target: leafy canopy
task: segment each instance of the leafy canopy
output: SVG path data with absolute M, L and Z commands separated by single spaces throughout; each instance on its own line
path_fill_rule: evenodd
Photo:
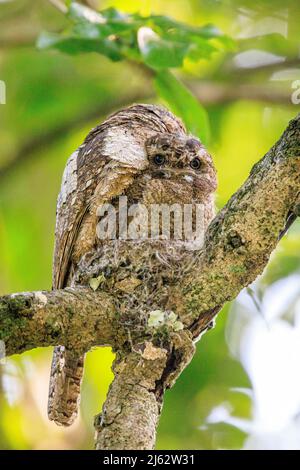
M 128 60 L 142 65 L 148 69 L 153 77 L 158 95 L 168 104 L 172 111 L 182 118 L 189 131 L 196 135 L 207 145 L 210 133 L 208 116 L 205 109 L 188 89 L 168 69 L 182 67 L 186 59 L 196 62 L 202 59 L 209 59 L 214 52 L 223 49 L 230 50 L 234 48 L 234 41 L 223 34 L 213 25 L 209 24 L 199 27 L 195 27 L 176 21 L 168 16 L 151 15 L 145 18 L 139 14 L 125 14 L 113 8 L 97 12 L 76 2 L 71 2 L 67 15 L 69 22 L 69 27 L 62 33 L 43 32 L 38 39 L 38 47 L 42 49 L 53 48 L 68 54 L 76 54 L 90 52 L 94 52 L 104 55 L 113 61 Z

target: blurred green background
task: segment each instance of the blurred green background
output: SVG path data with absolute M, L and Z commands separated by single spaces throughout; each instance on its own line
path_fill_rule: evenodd
M 29 290 L 50 289 L 56 201 L 62 174 L 68 156 L 78 147 L 89 130 L 116 109 L 137 102 L 166 103 L 153 85 L 150 70 L 128 60 L 114 62 L 97 53 L 68 55 L 58 51 L 36 49 L 35 42 L 41 31 L 59 32 L 70 26 L 65 16 L 48 1 L 0 0 L 0 79 L 6 83 L 6 104 L 0 105 L 0 294 Z M 232 305 L 227 305 L 219 315 L 216 327 L 202 338 L 197 347 L 197 354 L 171 391 L 167 392 L 158 432 L 157 449 L 283 448 L 300 448 L 300 379 L 296 361 L 300 346 L 299 322 L 300 302 L 300 227 L 298 221 L 280 244 L 263 276 Z M 300 89 L 300 33 L 300 8 L 297 0 L 276 1 L 224 0 L 120 0 L 116 1 L 90 0 L 82 3 L 101 10 L 110 7 L 130 13 L 165 15 L 195 27 L 212 23 L 235 42 L 235 46 L 218 50 L 208 58 L 193 61 L 188 58 L 172 72 L 182 80 L 208 112 L 211 134 L 208 146 L 217 166 L 219 182 L 217 204 L 219 209 L 243 182 L 252 166 L 277 140 L 291 118 L 299 112 L 299 102 L 292 103 L 292 93 Z M 112 376 L 110 368 L 114 356 L 109 348 L 98 348 L 87 355 L 80 417 L 70 429 L 62 429 L 49 422 L 46 415 L 48 380 L 52 350 L 39 349 L 8 359 L 1 366 L 0 429 L 0 449 L 87 449 L 93 447 L 93 416 L 100 411 Z

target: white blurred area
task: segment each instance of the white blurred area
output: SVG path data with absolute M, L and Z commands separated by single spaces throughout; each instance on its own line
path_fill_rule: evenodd
M 227 327 L 227 341 L 232 354 L 239 360 L 247 373 L 252 385 L 252 390 L 232 390 L 232 392 L 245 393 L 252 398 L 252 420 L 247 420 L 232 415 L 230 403 L 224 403 L 214 408 L 207 419 L 207 423 L 226 423 L 236 427 L 248 434 L 243 449 L 279 450 L 300 449 L 300 369 L 299 365 L 300 355 L 300 274 L 293 274 L 267 287 L 263 294 L 260 293 L 260 282 L 259 278 L 248 290 L 244 290 L 233 305 L 231 310 Z

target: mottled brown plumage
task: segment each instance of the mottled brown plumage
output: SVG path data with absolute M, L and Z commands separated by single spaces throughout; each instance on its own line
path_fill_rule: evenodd
M 143 315 L 155 308 L 168 309 L 168 288 L 172 283 L 179 282 L 185 263 L 193 258 L 185 238 L 181 240 L 160 238 L 155 240 L 100 240 L 97 236 L 97 225 L 100 221 L 96 211 L 101 205 L 110 202 L 118 209 L 118 196 L 123 195 L 127 197 L 129 205 L 141 203 L 148 208 L 153 204 L 204 204 L 204 224 L 206 229 L 214 213 L 213 194 L 216 188 L 216 175 L 211 157 L 200 142 L 187 134 L 181 122 L 164 108 L 148 105 L 136 105 L 112 115 L 102 124 L 91 131 L 82 145 L 70 158 L 65 171 L 57 208 L 56 240 L 53 275 L 53 288 L 79 284 L 88 284 L 91 278 L 102 276 L 101 288 L 114 294 L 116 306 L 123 316 Z M 51 373 L 49 399 L 49 417 L 58 424 L 68 425 L 72 423 L 77 413 L 84 358 L 75 351 L 70 351 L 67 344 L 55 349 Z

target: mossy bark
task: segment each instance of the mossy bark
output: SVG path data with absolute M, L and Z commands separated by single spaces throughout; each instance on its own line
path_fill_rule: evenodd
M 4 342 L 7 355 L 18 354 L 37 347 L 55 346 L 62 343 L 71 347 L 73 351 L 84 352 L 88 350 L 93 346 L 108 344 L 114 346 L 116 316 L 112 300 L 105 294 L 92 292 L 91 289 L 81 288 L 74 289 L 67 288 L 61 290 L 29 292 L 16 294 L 0 297 L 0 339 Z

